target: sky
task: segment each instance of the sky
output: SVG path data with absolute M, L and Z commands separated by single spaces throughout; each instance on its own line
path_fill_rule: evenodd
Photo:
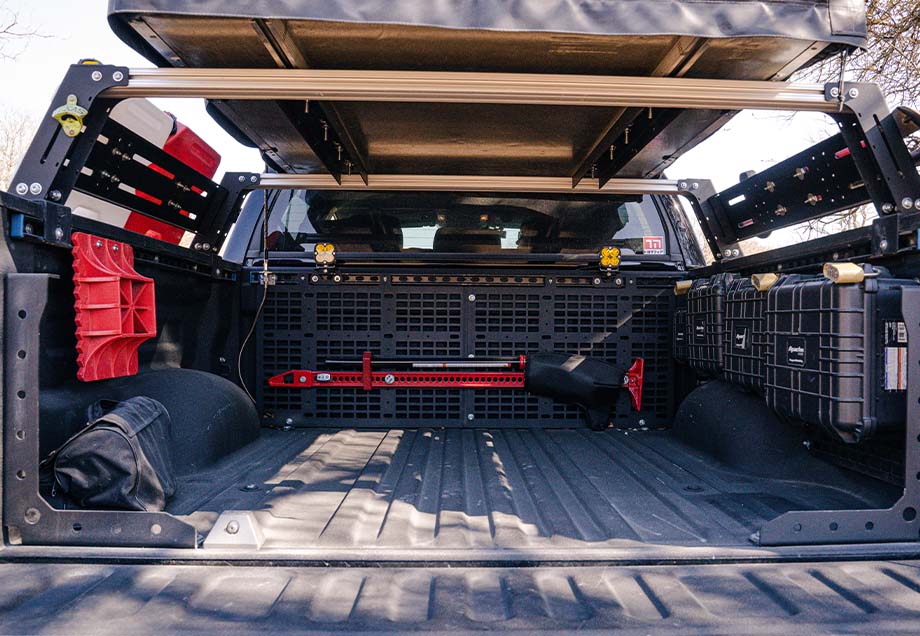
M 25 26 L 38 29 L 45 37 L 32 39 L 12 61 L 0 61 L 0 75 L 4 87 L 16 87 L 0 94 L 0 116 L 11 110 L 25 111 L 39 117 L 44 113 L 68 66 L 82 58 L 95 58 L 105 63 L 134 67 L 152 67 L 147 60 L 120 41 L 107 26 L 107 0 L 85 0 L 77 5 L 70 0 L 0 0 L 0 10 L 14 11 Z M 747 111 L 738 115 L 723 129 L 676 161 L 668 171 L 668 178 L 709 178 L 718 191 L 737 183 L 739 173 L 748 170 L 760 171 L 832 134 L 829 127 L 830 120 L 819 114 L 768 113 Z M 258 152 L 241 146 L 230 138 L 205 112 L 203 100 L 153 99 L 159 107 L 170 112 L 194 130 L 220 153 L 222 160 L 216 180 L 226 171 L 261 171 L 262 165 Z M 790 240 L 790 234 L 779 234 L 769 242 L 774 243 Z

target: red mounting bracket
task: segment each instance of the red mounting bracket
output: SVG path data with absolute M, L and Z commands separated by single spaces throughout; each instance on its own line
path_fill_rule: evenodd
M 72 233 L 78 371 L 77 378 L 82 381 L 92 381 L 137 374 L 138 365 L 137 350 L 142 342 L 156 336 L 154 281 L 137 273 L 133 266 L 133 250 L 130 245 L 83 233 Z

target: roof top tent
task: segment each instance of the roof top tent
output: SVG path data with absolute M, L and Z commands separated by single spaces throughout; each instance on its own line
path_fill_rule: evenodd
M 111 0 L 109 21 L 117 34 L 158 66 L 251 69 L 314 69 L 559 74 L 759 80 L 784 80 L 797 70 L 827 56 L 864 46 L 866 34 L 863 3 L 847 0 L 727 2 L 670 0 L 581 2 L 562 1 L 481 3 L 470 0 L 395 3 L 376 0 L 339 0 L 295 3 L 276 0 L 257 3 L 166 0 Z M 612 177 L 658 177 L 680 155 L 713 133 L 732 115 L 731 111 L 691 109 L 496 103 L 445 103 L 361 101 L 305 103 L 301 100 L 248 101 L 211 99 L 209 111 L 234 136 L 261 149 L 270 168 L 283 173 L 483 175 L 571 177 L 575 183 L 593 171 L 603 181 Z

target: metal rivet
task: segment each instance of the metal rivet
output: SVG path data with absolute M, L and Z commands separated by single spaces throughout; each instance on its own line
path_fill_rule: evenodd
M 848 91 L 848 95 L 850 98 L 854 98 L 858 97 L 859 93 L 858 89 L 854 87 L 855 88 L 850 88 Z
M 37 182 L 33 182 L 29 188 L 29 192 L 33 195 L 40 195 L 43 190 L 43 186 Z
M 29 192 L 29 188 L 27 184 L 22 182 L 17 184 L 15 190 L 18 195 L 24 195 Z
M 162 526 L 159 524 L 154 523 L 150 528 L 151 534 L 156 535 L 160 535 L 162 531 Z
M 299 383 L 303 384 L 306 383 L 307 379 L 307 377 L 303 375 L 300 375 L 298 379 Z
M 101 240 L 97 240 L 95 243 L 95 247 L 100 248 L 102 247 L 103 243 Z
M 123 72 L 119 71 L 115 71 L 112 76 L 112 79 L 116 82 L 120 82 L 124 79 L 124 75 Z
M 901 204 L 904 209 L 909 210 L 913 208 L 913 201 L 910 197 L 906 197 L 902 199 Z
M 91 77 L 93 81 L 101 81 L 101 80 L 103 76 L 101 72 L 97 70 L 96 70 L 91 73 Z
M 240 528 L 238 521 L 233 520 L 229 522 L 225 528 L 226 533 L 233 535 L 238 533 Z

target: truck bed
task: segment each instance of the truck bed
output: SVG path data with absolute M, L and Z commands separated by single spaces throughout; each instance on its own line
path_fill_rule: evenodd
M 185 478 L 168 511 L 184 517 L 206 534 L 222 510 L 253 510 L 266 539 L 263 548 L 412 550 L 420 560 L 441 550 L 469 549 L 498 558 L 538 554 L 554 548 L 606 548 L 636 546 L 750 546 L 749 537 L 761 524 L 788 510 L 864 508 L 887 505 L 887 488 L 854 490 L 846 480 L 827 482 L 826 474 L 814 473 L 824 485 L 798 480 L 755 476 L 732 468 L 682 441 L 670 431 L 614 430 L 601 432 L 579 429 L 404 429 L 382 430 L 266 429 L 258 440 L 203 472 Z

